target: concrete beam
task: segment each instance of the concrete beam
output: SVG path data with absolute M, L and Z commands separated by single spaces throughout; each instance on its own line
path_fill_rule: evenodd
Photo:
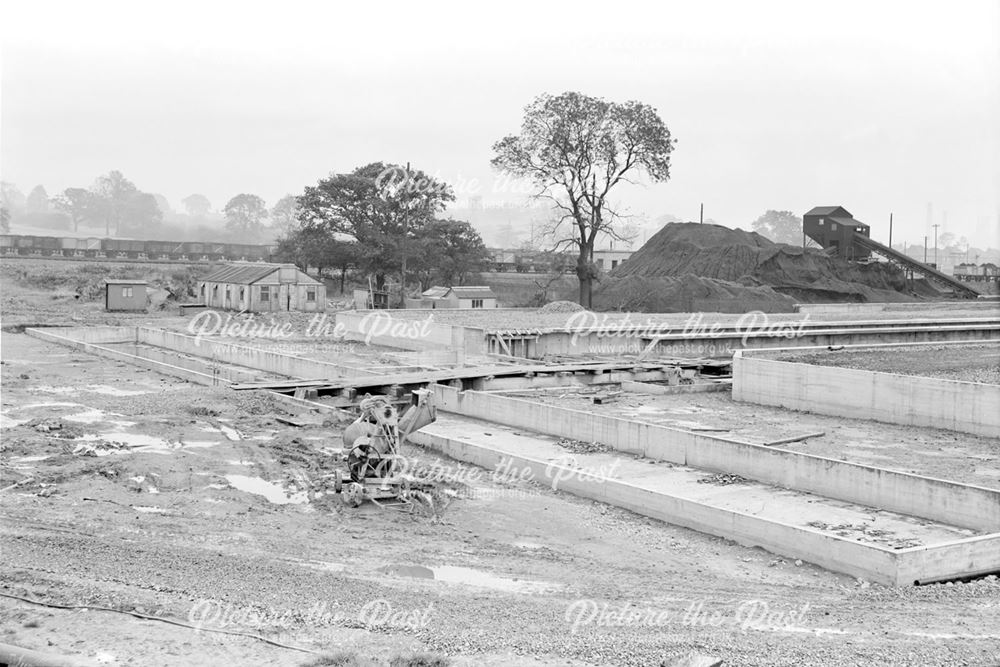
M 712 471 L 733 473 L 763 482 L 868 506 L 987 532 L 1000 531 L 1000 491 L 862 465 L 771 447 L 736 441 L 659 425 L 537 403 L 533 401 L 434 385 L 435 396 L 440 410 L 556 436 L 604 444 L 621 451 Z
M 634 482 L 607 478 L 596 481 L 574 473 L 578 470 L 552 461 L 513 453 L 509 450 L 481 443 L 470 437 L 450 434 L 432 424 L 409 437 L 412 442 L 441 452 L 449 457 L 493 471 L 500 469 L 529 472 L 528 478 L 534 480 L 560 479 L 558 490 L 620 507 L 673 524 L 732 540 L 747 546 L 758 546 L 777 554 L 803 559 L 830 569 L 887 585 L 908 585 L 932 575 L 952 578 L 964 576 L 970 567 L 1000 568 L 1000 534 L 950 542 L 939 549 L 934 545 L 908 550 L 902 558 L 897 551 L 778 521 L 681 497 L 661 488 L 655 488 L 640 478 Z
M 733 361 L 733 400 L 841 417 L 868 419 L 888 423 L 937 428 L 996 438 L 1000 437 L 1000 386 L 985 384 L 774 360 L 737 352 Z

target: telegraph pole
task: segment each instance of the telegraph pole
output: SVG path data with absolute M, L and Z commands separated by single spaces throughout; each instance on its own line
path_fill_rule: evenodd
M 892 247 L 892 240 L 893 218 L 893 213 L 890 213 L 889 226 L 889 242 L 888 244 L 891 250 Z
M 702 202 L 700 205 L 700 216 L 699 221 L 700 219 L 700 224 L 703 224 L 704 204 Z
M 940 224 L 938 223 L 931 225 L 934 229 L 934 250 L 935 268 L 939 268 L 938 257 L 937 234 L 937 230 Z
M 405 309 L 405 294 L 407 258 L 406 251 L 409 216 L 409 202 L 407 201 L 403 208 L 403 225 L 401 243 L 402 256 L 401 261 L 401 292 L 400 307 Z M 406 168 L 406 175 L 403 187 L 409 189 L 410 171 L 410 163 L 408 160 Z

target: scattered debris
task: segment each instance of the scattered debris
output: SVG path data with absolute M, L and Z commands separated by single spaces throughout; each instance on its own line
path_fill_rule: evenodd
M 791 443 L 817 437 L 822 437 L 826 435 L 826 433 L 821 431 L 822 432 L 817 432 L 800 435 L 762 443 L 765 446 L 773 446 Z
M 579 454 L 605 453 L 613 451 L 613 448 L 604 444 L 595 442 L 588 443 L 583 441 L 566 438 L 562 438 L 556 442 L 557 445 L 574 453 Z
M 708 477 L 702 478 L 698 480 L 698 483 L 721 485 L 744 484 L 750 483 L 751 481 L 737 474 L 723 473 L 717 473 Z

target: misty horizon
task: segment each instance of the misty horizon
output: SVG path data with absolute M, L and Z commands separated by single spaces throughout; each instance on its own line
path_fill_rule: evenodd
M 50 2 L 7 8 L 3 31 L 0 113 L 0 179 L 17 184 L 24 194 L 41 183 L 51 197 L 69 187 L 88 187 L 98 175 L 119 169 L 144 192 L 162 194 L 176 212 L 192 193 L 205 194 L 218 211 L 237 193 L 256 193 L 270 205 L 328 176 L 374 162 L 408 163 L 454 186 L 453 211 L 479 196 L 484 205 L 525 205 L 526 194 L 512 191 L 489 163 L 494 141 L 518 131 L 524 107 L 539 94 L 574 90 L 619 102 L 632 99 L 654 106 L 678 141 L 669 182 L 628 186 L 618 197 L 631 214 L 651 222 L 666 214 L 697 222 L 701 203 L 707 220 L 745 229 L 769 208 L 802 214 L 815 205 L 841 205 L 872 226 L 872 237 L 886 240 L 890 213 L 894 214 L 894 241 L 918 244 L 937 229 L 980 247 L 1000 247 L 1000 75 L 1000 15 L 996 3 L 981 1 L 946 7 L 940 3 L 845 3 L 823 8 L 784 2 L 661 7 L 643 22 L 644 6 L 601 16 L 600 26 L 551 8 L 520 4 L 479 16 L 459 4 L 438 3 L 426 11 L 405 7 L 342 10 L 291 3 L 280 12 L 259 7 L 174 5 L 165 12 L 109 2 L 86 6 Z

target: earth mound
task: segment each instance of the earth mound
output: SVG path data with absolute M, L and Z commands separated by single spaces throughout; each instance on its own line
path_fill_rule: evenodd
M 676 278 L 688 275 L 742 285 L 749 288 L 767 287 L 798 302 L 867 301 L 910 301 L 916 298 L 910 293 L 903 273 L 893 266 L 883 263 L 858 264 L 830 256 L 821 250 L 774 243 L 760 234 L 721 226 L 692 223 L 673 223 L 666 225 L 629 259 L 610 273 L 609 289 L 618 280 L 628 278 Z
M 649 277 L 633 275 L 603 281 L 593 293 L 593 308 L 597 311 L 621 311 L 665 313 L 672 312 L 701 312 L 740 313 L 757 310 L 764 312 L 792 312 L 796 299 L 777 292 L 767 286 L 749 286 L 729 281 L 701 277 L 689 274 L 677 277 Z

